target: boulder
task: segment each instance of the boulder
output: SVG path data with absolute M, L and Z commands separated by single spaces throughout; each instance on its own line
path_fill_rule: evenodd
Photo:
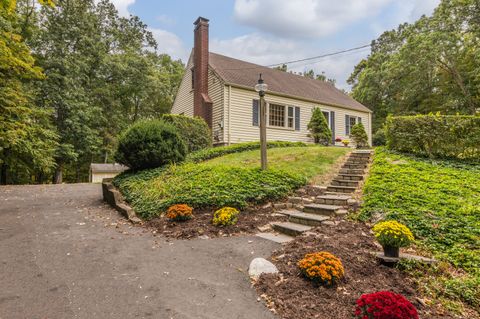
M 258 278 L 261 274 L 266 273 L 278 273 L 278 270 L 274 264 L 263 258 L 256 258 L 251 261 L 248 271 L 250 277 L 254 278 Z

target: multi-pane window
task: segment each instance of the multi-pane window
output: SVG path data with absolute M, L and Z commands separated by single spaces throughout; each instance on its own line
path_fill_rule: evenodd
M 322 111 L 323 114 L 326 119 L 328 125 L 330 128 L 330 112 L 328 111 Z
M 269 104 L 269 124 L 270 126 L 283 127 L 285 126 L 285 105 Z
M 292 106 L 290 106 L 289 105 L 288 110 L 287 127 L 289 128 L 293 128 L 294 126 L 294 110 Z
M 276 104 L 271 104 L 270 102 L 268 110 L 269 126 L 278 127 L 294 128 L 294 121 L 295 123 L 294 114 L 294 109 L 292 106 L 288 106 Z
M 351 130 L 354 125 L 361 122 L 361 118 L 359 117 L 346 115 L 346 124 L 345 122 L 346 135 L 350 135 Z

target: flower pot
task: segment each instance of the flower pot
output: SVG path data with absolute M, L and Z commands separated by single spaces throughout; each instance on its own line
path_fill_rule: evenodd
M 385 246 L 383 246 L 384 254 L 385 257 L 392 257 L 397 258 L 399 257 L 399 253 L 400 249 L 399 247 Z

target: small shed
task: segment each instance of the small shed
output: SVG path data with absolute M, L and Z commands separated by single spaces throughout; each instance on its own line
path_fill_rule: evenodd
M 101 183 L 104 178 L 112 178 L 124 171 L 128 169 L 128 167 L 117 163 L 110 164 L 98 163 L 91 163 L 90 168 L 89 179 L 91 183 Z

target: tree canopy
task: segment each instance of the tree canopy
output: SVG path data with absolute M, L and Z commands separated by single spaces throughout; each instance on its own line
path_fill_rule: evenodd
M 375 131 L 381 127 L 388 114 L 402 115 L 441 112 L 445 114 L 474 114 L 480 111 L 480 40 L 480 2 L 473 0 L 443 0 L 430 17 L 424 16 L 414 23 L 400 25 L 397 29 L 385 32 L 379 38 L 372 42 L 372 51 L 368 58 L 357 64 L 348 81 L 353 87 L 353 97 L 374 111 L 373 127 Z
M 0 68 L 2 80 L 0 84 L 0 161 L 2 172 L 2 182 L 7 181 L 5 176 L 10 172 L 9 182 L 43 182 L 47 176 L 55 182 L 68 181 L 86 181 L 91 161 L 112 161 L 118 134 L 134 121 L 158 117 L 169 112 L 183 73 L 183 63 L 157 51 L 161 51 L 162 44 L 157 43 L 145 24 L 136 16 L 120 17 L 113 4 L 106 0 L 1 0 Z M 24 162 L 26 167 L 19 167 L 19 161 Z M 17 178 L 22 171 L 23 180 Z M 39 9 L 37 3 L 43 4 Z

